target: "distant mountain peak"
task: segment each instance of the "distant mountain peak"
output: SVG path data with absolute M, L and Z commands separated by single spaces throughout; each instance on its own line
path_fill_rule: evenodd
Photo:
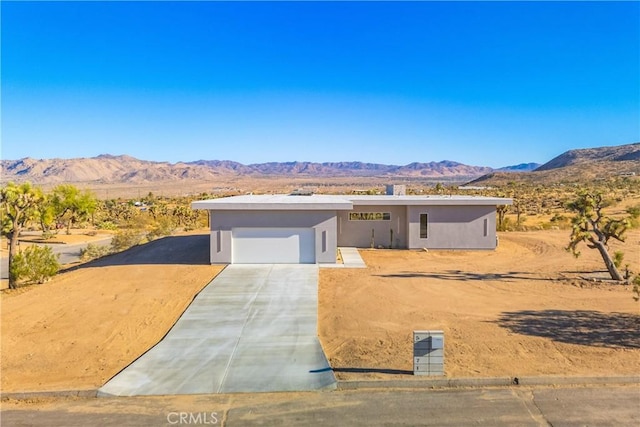
M 607 161 L 620 162 L 618 161 L 637 160 L 640 158 L 640 142 L 624 145 L 570 150 L 554 158 L 536 169 L 536 171 L 544 171 L 597 161 L 600 162 Z
M 640 176 L 640 143 L 633 143 L 624 145 L 570 150 L 556 157 L 532 171 L 524 173 L 516 170 L 506 171 L 504 167 L 498 171 L 485 175 L 469 183 L 473 185 L 477 184 L 488 185 L 500 185 L 515 181 L 525 182 L 556 183 L 578 182 L 585 183 L 600 179 Z

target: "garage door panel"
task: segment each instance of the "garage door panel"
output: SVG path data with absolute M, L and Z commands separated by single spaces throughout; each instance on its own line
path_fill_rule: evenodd
M 232 228 L 233 263 L 315 263 L 315 231 L 311 228 Z

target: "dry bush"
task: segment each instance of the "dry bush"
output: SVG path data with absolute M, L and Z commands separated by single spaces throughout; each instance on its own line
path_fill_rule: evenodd
M 33 245 L 20 252 L 14 258 L 10 270 L 10 274 L 15 281 L 26 279 L 27 283 L 36 283 L 41 284 L 57 274 L 60 268 L 58 257 L 54 253 L 50 246 L 39 246 Z
M 108 255 L 112 252 L 111 248 L 109 246 L 93 244 L 94 243 L 89 243 L 86 248 L 80 250 L 80 259 L 83 261 L 88 261 L 102 257 Z
M 142 242 L 142 234 L 140 230 L 134 229 L 124 229 L 117 232 L 113 237 L 111 242 L 111 246 L 112 250 L 116 252 L 123 251 Z

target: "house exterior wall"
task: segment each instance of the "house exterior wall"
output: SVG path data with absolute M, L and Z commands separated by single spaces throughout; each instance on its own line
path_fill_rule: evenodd
M 239 227 L 256 227 L 273 228 L 277 227 L 296 228 L 313 228 L 315 232 L 315 251 L 317 263 L 335 263 L 337 254 L 337 230 L 336 211 L 266 211 L 262 210 L 242 211 L 226 210 L 228 211 L 210 211 L 211 219 L 210 260 L 212 264 L 224 264 L 232 262 L 232 228 Z M 275 246 L 274 251 L 279 250 Z
M 414 206 L 407 206 L 407 219 L 408 227 L 407 234 L 408 248 L 449 249 L 495 249 L 497 244 L 496 235 L 496 206 L 475 205 L 471 206 L 460 205 L 456 206 Z M 420 215 L 424 213 L 428 214 L 427 231 L 427 238 L 420 238 Z
M 337 215 L 338 225 L 338 246 L 367 248 L 372 246 L 373 240 L 373 247 L 398 248 L 407 248 L 408 243 L 406 238 L 407 232 L 406 219 L 407 221 L 407 206 L 401 205 L 388 206 L 380 205 L 354 205 L 353 210 L 349 211 L 339 211 Z M 350 220 L 350 213 L 390 213 L 390 220 Z M 392 230 L 393 232 L 393 242 L 392 239 Z

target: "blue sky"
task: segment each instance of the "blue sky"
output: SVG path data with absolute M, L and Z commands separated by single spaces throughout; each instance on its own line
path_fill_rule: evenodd
M 2 159 L 92 157 L 103 153 L 128 154 L 142 159 L 173 162 L 203 159 L 225 159 L 248 163 L 275 161 L 359 161 L 395 164 L 446 160 L 497 167 L 525 162 L 544 162 L 569 149 L 640 142 L 640 2 L 372 2 L 187 2 L 1 2 L 2 38 Z

